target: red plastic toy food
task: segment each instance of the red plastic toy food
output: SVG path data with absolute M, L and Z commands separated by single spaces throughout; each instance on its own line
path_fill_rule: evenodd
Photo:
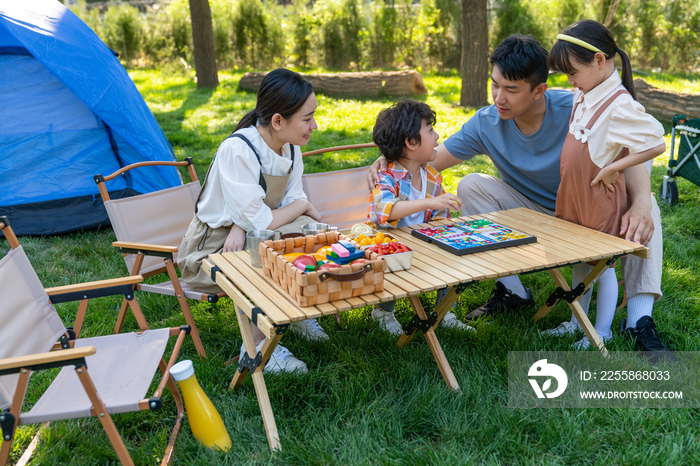
M 310 255 L 302 255 L 294 260 L 293 265 L 303 271 L 307 270 L 306 267 L 310 266 L 315 270 L 317 266 L 317 259 Z
M 387 255 L 391 254 L 409 252 L 410 250 L 408 247 L 401 243 L 397 242 L 390 242 L 388 243 L 377 244 L 368 248 L 369 250 L 374 252 L 380 255 Z

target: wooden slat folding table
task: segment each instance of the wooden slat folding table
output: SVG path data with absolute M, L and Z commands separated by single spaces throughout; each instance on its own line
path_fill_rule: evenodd
M 422 331 L 444 379 L 450 388 L 459 390 L 459 385 L 437 339 L 434 330 L 467 286 L 472 283 L 518 274 L 547 270 L 558 287 L 533 318 L 542 318 L 562 299 L 566 300 L 590 341 L 606 354 L 606 349 L 580 305 L 578 300 L 601 274 L 619 257 L 630 254 L 648 258 L 648 249 L 640 245 L 523 208 L 435 222 L 392 230 L 392 235 L 414 250 L 412 268 L 406 271 L 385 273 L 385 291 L 302 308 L 259 268 L 252 268 L 247 251 L 211 255 L 203 263 L 204 268 L 235 303 L 238 320 L 246 352 L 230 385 L 230 389 L 240 386 L 252 368 L 252 376 L 271 450 L 280 449 L 279 437 L 263 375 L 263 368 L 291 322 L 335 314 L 343 311 L 407 297 L 415 314 L 398 341 L 399 348 L 407 345 L 418 330 Z M 411 229 L 477 219 L 487 219 L 537 237 L 537 242 L 523 245 L 459 256 L 450 253 L 411 235 Z M 580 286 L 570 289 L 559 268 L 583 262 L 598 262 Z M 452 287 L 438 307 L 428 316 L 423 308 L 418 295 L 446 287 Z M 250 325 L 251 320 L 267 338 L 260 351 L 256 352 Z

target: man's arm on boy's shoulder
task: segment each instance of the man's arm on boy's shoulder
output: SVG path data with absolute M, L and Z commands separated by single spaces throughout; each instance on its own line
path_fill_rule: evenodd
M 646 245 L 651 239 L 655 228 L 651 214 L 651 190 L 649 174 L 645 165 L 635 165 L 624 170 L 626 188 L 630 204 L 628 209 L 622 218 L 620 235 L 628 240 L 637 242 Z
M 444 144 L 440 144 L 436 149 L 437 155 L 435 160 L 429 163 L 439 172 L 454 166 L 464 161 L 456 157 L 451 154 Z M 378 183 L 381 177 L 381 171 L 386 170 L 387 162 L 383 156 L 380 156 L 370 167 L 367 177 L 367 184 L 370 191 L 374 189 L 375 184 Z
M 435 160 L 429 163 L 439 172 L 452 167 L 462 162 L 463 160 L 452 155 L 443 143 L 436 148 L 437 155 Z

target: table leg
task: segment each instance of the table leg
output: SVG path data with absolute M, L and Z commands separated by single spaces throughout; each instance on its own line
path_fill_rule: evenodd
M 458 300 L 459 296 L 454 287 L 452 287 L 440 303 L 435 309 L 437 316 L 437 320 L 434 327 L 440 324 L 440 323 L 444 317 L 451 308 L 454 303 Z M 397 346 L 400 348 L 407 346 L 416 334 L 418 330 L 417 328 L 408 333 L 403 333 L 399 339 Z M 426 318 L 418 316 L 422 319 Z
M 600 261 L 596 267 L 587 275 L 583 281 L 585 288 L 583 293 L 575 298 L 572 302 L 568 304 L 573 314 L 577 319 L 589 341 L 595 345 L 606 356 L 609 354 L 591 322 L 578 301 L 592 285 L 593 282 L 602 275 L 608 266 L 604 261 Z M 560 269 L 552 269 L 549 272 L 557 285 L 566 291 L 569 289 L 567 282 L 561 273 Z
M 582 296 L 589 289 L 592 284 L 606 269 L 609 265 L 604 261 L 599 261 L 598 263 L 587 277 L 584 278 L 583 282 L 585 287 L 584 292 L 579 296 Z M 550 311 L 554 308 L 559 301 L 558 299 L 551 305 L 544 304 L 533 317 L 533 321 L 537 321 L 548 315 Z M 571 291 L 571 290 L 564 280 L 564 286 L 558 285 L 565 291 Z M 554 276 L 551 270 L 549 272 L 556 283 L 557 280 Z
M 437 321 L 424 333 L 426 340 L 441 373 L 445 381 L 449 387 L 460 392 L 460 388 L 456 379 L 440 345 L 434 332 L 435 327 L 440 323 L 447 311 L 443 311 L 441 316 L 439 313 Z M 415 314 L 422 320 L 427 320 L 426 314 L 418 296 L 411 296 L 408 299 Z M 443 300 L 438 308 L 441 308 L 444 302 L 446 309 L 449 309 L 456 299 L 457 295 L 453 288 Z
M 263 370 L 272 353 L 283 335 L 275 335 L 275 338 L 268 338 L 261 349 L 262 357 L 261 363 L 255 370 L 252 375 L 255 390 L 266 432 L 269 445 L 271 450 L 281 450 L 281 446 L 278 433 L 263 374 Z M 236 313 L 246 352 L 254 358 L 256 354 L 254 340 L 250 326 L 250 319 L 236 306 Z M 232 389 L 240 385 L 245 379 L 249 369 L 245 369 L 241 372 L 237 372 L 228 389 Z

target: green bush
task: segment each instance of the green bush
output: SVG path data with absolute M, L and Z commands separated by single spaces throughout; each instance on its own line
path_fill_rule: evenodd
M 239 0 L 235 5 L 233 11 L 233 44 L 236 55 L 236 59 L 239 65 L 262 69 L 271 67 L 276 62 L 281 62 L 284 42 L 280 20 L 277 14 L 277 7 L 270 2 L 265 7 L 260 0 Z
M 426 0 L 423 4 L 423 15 L 429 23 L 427 27 L 428 34 L 426 38 L 429 66 L 423 66 L 427 69 L 437 69 L 441 71 L 448 69 L 459 69 L 461 57 L 461 0 Z
M 665 7 L 667 20 L 664 25 L 664 42 L 667 46 L 668 51 L 659 62 L 658 66 L 665 70 L 678 71 L 692 67 L 700 67 L 700 4 L 696 2 L 668 1 Z
M 370 41 L 369 56 L 369 64 L 373 67 L 391 67 L 394 63 L 395 55 L 399 46 L 401 32 L 398 26 L 398 10 L 391 4 L 386 4 L 383 0 L 379 0 L 373 6 L 373 21 Z
M 316 54 L 314 53 L 316 40 L 315 39 L 317 30 L 319 23 L 315 18 L 311 9 L 307 8 L 305 0 L 296 0 L 289 8 L 287 21 L 284 22 L 289 32 L 284 35 L 291 38 L 288 42 L 291 57 L 293 62 L 299 66 L 304 67 L 309 67 L 316 63 Z
M 537 37 L 541 40 L 544 36 L 543 31 L 538 22 L 535 20 L 536 16 L 524 1 L 520 0 L 497 0 L 495 4 L 495 18 L 492 22 L 491 43 L 492 49 L 509 36 L 517 33 L 522 34 L 531 34 Z
M 103 39 L 108 47 L 120 54 L 120 59 L 124 61 L 127 66 L 142 53 L 143 23 L 137 8 L 127 4 L 119 4 L 115 5 L 110 5 L 104 15 L 102 29 Z
M 355 69 L 397 68 L 408 66 L 422 71 L 458 69 L 461 55 L 461 0 L 394 0 L 318 0 L 311 6 L 309 0 L 292 0 L 291 5 L 279 6 L 276 0 L 210 0 L 217 59 L 220 69 L 239 67 L 265 69 L 290 63 L 306 68 Z M 173 66 L 181 70 L 193 63 L 192 34 L 188 0 L 176 0 L 155 4 L 142 13 L 127 4 L 110 5 L 101 19 L 99 10 L 81 0 L 70 8 L 90 26 L 127 65 Z M 620 47 L 628 53 L 635 69 L 659 68 L 671 71 L 692 70 L 700 65 L 700 2 L 672 0 L 621 0 L 610 28 Z M 558 32 L 579 19 L 599 19 L 599 1 L 571 0 L 494 0 L 490 16 L 490 41 L 491 51 L 505 37 L 514 33 L 533 33 L 546 48 L 550 48 Z
M 232 0 L 209 0 L 212 17 L 212 22 L 217 62 L 218 66 L 223 69 L 231 68 L 235 65 L 234 32 L 233 34 L 234 16 L 234 4 Z
M 192 36 L 191 25 L 189 17 L 189 5 L 187 0 L 175 0 L 163 7 L 157 4 L 146 13 L 144 50 L 144 54 L 151 65 L 162 66 L 166 65 L 174 69 L 184 69 L 181 64 L 182 60 L 187 64 L 193 63 Z
M 80 0 L 75 4 L 72 5 L 68 8 L 92 29 L 98 36 L 103 37 L 102 24 L 102 20 L 100 17 L 100 13 L 99 9 L 95 8 L 88 9 L 85 0 Z
M 362 38 L 361 31 L 367 30 L 361 15 L 361 9 L 358 0 L 318 0 L 313 7 L 313 13 L 319 20 L 320 26 L 319 30 L 324 63 L 326 67 L 337 69 L 359 68 L 362 56 L 361 52 Z

